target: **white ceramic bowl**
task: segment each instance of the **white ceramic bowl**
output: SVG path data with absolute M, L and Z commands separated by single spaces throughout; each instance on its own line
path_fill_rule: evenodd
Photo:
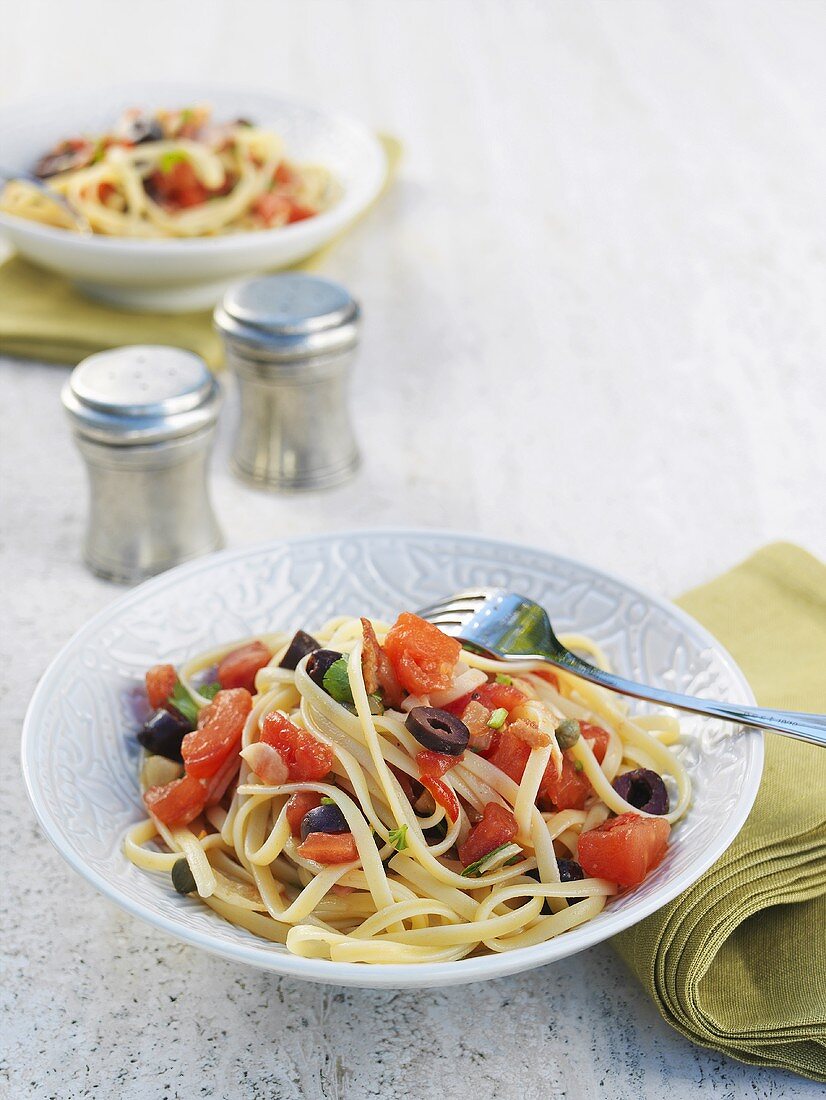
M 0 228 L 19 252 L 34 263 L 72 279 L 88 295 L 130 309 L 175 312 L 212 306 L 233 279 L 255 272 L 275 270 L 301 260 L 325 244 L 355 219 L 374 200 L 386 176 L 386 159 L 380 142 L 365 126 L 345 116 L 302 105 L 264 93 L 178 84 L 146 83 L 99 89 L 4 106 L 0 111 L 0 170 L 29 171 L 40 155 L 63 137 L 110 128 L 122 110 L 130 106 L 153 107 L 210 103 L 218 120 L 245 116 L 282 135 L 290 158 L 321 163 L 329 168 L 343 188 L 342 198 L 330 209 L 310 219 L 279 228 L 191 240 L 134 240 L 76 234 L 0 213 Z
M 753 701 L 748 685 L 731 658 L 705 630 L 679 610 L 587 566 L 545 552 L 469 536 L 410 531 L 376 531 L 309 537 L 215 555 L 177 568 L 134 589 L 101 612 L 68 643 L 43 676 L 25 718 L 22 765 L 30 797 L 45 833 L 69 863 L 107 897 L 166 933 L 221 956 L 299 978 L 362 987 L 435 987 L 488 979 L 533 968 L 582 950 L 641 920 L 694 883 L 734 839 L 753 803 L 762 771 L 762 734 L 685 715 L 686 742 L 680 750 L 694 785 L 693 806 L 674 831 L 666 859 L 638 889 L 616 897 L 595 920 L 538 946 L 450 963 L 376 966 L 302 958 L 225 922 L 203 904 L 175 893 L 167 876 L 146 874 L 127 861 L 120 850 L 125 830 L 144 817 L 138 783 L 139 756 L 128 693 L 141 683 L 146 668 L 159 661 L 177 662 L 223 641 L 280 627 L 311 629 L 336 613 L 393 617 L 399 609 L 414 609 L 447 594 L 481 584 L 506 585 L 543 603 L 558 629 L 585 631 L 603 644 L 619 672 L 652 683 L 722 699 Z

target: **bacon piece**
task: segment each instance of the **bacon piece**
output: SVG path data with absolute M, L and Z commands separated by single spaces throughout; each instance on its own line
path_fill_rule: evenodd
M 361 618 L 363 633 L 362 670 L 367 694 L 373 694 L 380 690 L 386 707 L 396 709 L 400 708 L 404 693 L 397 679 L 390 660 L 378 640 L 371 622 L 365 618 Z
M 526 743 L 532 748 L 543 748 L 552 744 L 551 738 L 532 722 L 520 718 L 507 726 L 507 731 Z

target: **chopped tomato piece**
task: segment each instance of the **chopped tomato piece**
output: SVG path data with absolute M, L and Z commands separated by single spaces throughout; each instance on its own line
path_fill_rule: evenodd
M 301 831 L 301 823 L 306 813 L 321 805 L 321 795 L 316 792 L 297 792 L 291 796 L 286 805 L 286 816 L 293 836 L 299 836 Z
M 274 181 L 285 186 L 293 185 L 297 180 L 295 173 L 286 161 L 281 161 L 275 169 L 273 177 Z
M 527 696 L 513 685 L 500 684 L 493 682 L 484 684 L 472 692 L 461 697 L 443 708 L 460 717 L 470 702 L 475 701 L 490 710 L 504 709 L 508 711 L 525 702 Z
M 332 750 L 308 732 L 296 726 L 284 715 L 276 710 L 266 715 L 261 732 L 261 740 L 277 749 L 287 767 L 291 781 L 316 781 L 325 777 L 331 770 L 334 758 Z
M 581 735 L 588 741 L 596 759 L 601 764 L 605 757 L 610 740 L 610 734 L 604 729 L 598 726 L 583 722 L 580 722 L 580 729 Z
M 207 795 L 206 788 L 198 779 L 186 775 L 163 786 L 150 787 L 144 794 L 144 802 L 149 812 L 169 827 L 181 827 L 187 824 L 200 814 L 204 807 Z
M 290 205 L 290 210 L 288 218 L 288 223 L 293 223 L 313 217 L 318 212 L 313 208 L 293 201 Z
M 272 655 L 265 645 L 259 641 L 254 641 L 231 652 L 222 659 L 217 668 L 217 678 L 223 689 L 244 688 L 251 693 L 255 693 L 255 677 L 258 670 L 268 664 Z
M 518 784 L 521 780 L 531 752 L 530 746 L 524 741 L 503 728 L 493 739 L 485 757 Z
M 358 859 L 358 849 L 352 833 L 328 834 L 330 833 L 313 832 L 308 835 L 306 839 L 298 848 L 298 852 L 303 858 L 324 864 L 339 864 L 351 862 Z
M 415 615 L 404 611 L 386 636 L 384 648 L 389 657 L 399 682 L 410 694 L 425 695 L 432 691 L 445 690 L 451 686 L 454 669 L 461 651 L 460 643 L 441 632 L 438 628 Z
M 181 750 L 187 774 L 199 778 L 210 778 L 217 773 L 232 754 L 238 752 L 246 720 L 252 708 L 252 698 L 249 692 L 242 688 L 219 691 L 212 702 L 199 713 L 198 729 L 184 737 Z
M 437 778 L 443 775 L 462 760 L 464 754 L 453 756 L 428 750 L 422 750 L 416 756 L 416 761 L 421 774 Z
M 576 769 L 575 763 L 567 751 L 563 755 L 562 771 L 558 776 L 555 769 L 551 764 L 545 771 L 539 790 L 537 801 L 543 809 L 550 808 L 549 803 L 558 810 L 571 809 L 582 809 L 592 790 L 590 782 L 584 773 Z
M 104 181 L 98 185 L 98 200 L 105 205 L 107 204 L 109 198 L 116 193 L 117 189 L 110 181 Z
M 426 775 L 422 775 L 420 781 L 433 797 L 437 804 L 443 808 L 451 821 L 455 821 L 459 816 L 460 808 L 458 800 L 452 789 L 445 783 L 441 779 Z
M 560 686 L 557 674 L 547 669 L 538 669 L 533 670 L 533 674 L 549 683 L 555 690 L 560 691 Z
M 467 866 L 475 862 L 504 844 L 511 842 L 517 835 L 517 823 L 512 812 L 497 803 L 491 802 L 485 806 L 481 820 L 473 827 L 459 850 L 459 857 L 463 865 Z
M 264 225 L 270 226 L 288 223 L 293 203 L 287 196 L 271 192 L 267 192 L 255 199 L 250 208 L 252 214 L 259 218 Z
M 169 697 L 173 691 L 178 679 L 175 669 L 171 664 L 163 664 L 154 666 L 148 670 L 145 677 L 147 694 L 152 707 L 156 709 L 163 707 L 167 704 Z
M 607 820 L 597 828 L 581 834 L 578 845 L 578 860 L 587 876 L 604 878 L 621 886 L 635 886 L 641 884 L 648 873 L 660 863 L 667 850 L 670 824 L 661 817 L 647 818 L 630 812 Z
M 201 204 L 210 197 L 210 191 L 199 180 L 192 164 L 186 160 L 181 160 L 172 165 L 167 171 L 155 170 L 147 180 L 150 192 L 157 200 L 178 207 L 187 207 Z

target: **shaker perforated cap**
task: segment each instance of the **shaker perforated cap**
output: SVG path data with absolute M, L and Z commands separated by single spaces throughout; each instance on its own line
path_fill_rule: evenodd
M 200 357 L 182 349 L 160 345 L 132 345 L 97 353 L 83 360 L 75 369 L 62 389 L 62 400 L 75 430 L 86 437 L 114 445 L 125 445 L 156 442 L 188 435 L 212 424 L 217 417 L 221 398 L 219 386 Z
M 284 273 L 251 278 L 235 284 L 228 289 L 214 314 L 216 327 L 230 343 L 239 343 L 247 353 L 254 352 L 266 359 L 285 360 L 344 350 L 357 342 L 361 309 L 346 289 L 333 281 L 300 273 Z

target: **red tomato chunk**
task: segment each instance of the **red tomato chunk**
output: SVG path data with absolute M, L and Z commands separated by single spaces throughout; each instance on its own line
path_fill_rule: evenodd
M 581 736 L 588 741 L 596 759 L 601 764 L 605 757 L 610 740 L 610 734 L 602 728 L 585 722 L 580 722 L 580 728 Z
M 430 792 L 436 803 L 442 807 L 451 821 L 455 821 L 459 816 L 460 808 L 458 800 L 451 787 L 440 779 L 427 775 L 421 775 L 420 782 Z
M 464 754 L 453 756 L 428 750 L 422 750 L 416 756 L 416 761 L 421 775 L 439 778 L 462 760 Z
M 527 696 L 513 685 L 500 684 L 493 682 L 484 684 L 472 692 L 465 695 L 443 708 L 449 712 L 461 717 L 467 706 L 472 700 L 478 702 L 492 712 L 499 709 L 511 710 L 525 702 Z
M 298 848 L 298 852 L 303 858 L 324 864 L 339 864 L 352 862 L 358 859 L 358 849 L 352 833 L 331 834 L 318 832 L 310 834 Z
M 482 818 L 471 830 L 466 839 L 459 849 L 459 857 L 464 866 L 468 866 L 505 844 L 511 842 L 517 836 L 517 825 L 513 812 L 492 801 L 485 806 Z
M 198 729 L 184 737 L 181 748 L 187 775 L 199 778 L 210 778 L 218 772 L 232 754 L 238 752 L 246 720 L 252 708 L 252 697 L 246 689 L 219 690 L 212 702 L 199 713 Z
M 148 670 L 145 677 L 147 694 L 152 707 L 156 709 L 165 707 L 178 679 L 174 666 L 170 664 L 155 665 Z
M 286 816 L 293 836 L 300 836 L 302 819 L 309 811 L 321 805 L 321 795 L 316 792 L 297 792 L 291 796 L 286 805 Z
M 276 710 L 266 715 L 263 725 L 260 740 L 271 745 L 279 752 L 288 770 L 290 781 L 316 781 L 324 778 L 330 771 L 333 765 L 334 757 L 331 749 L 304 730 L 296 726 L 284 715 Z
M 411 694 L 422 695 L 449 688 L 452 682 L 454 669 L 461 651 L 460 643 L 444 634 L 436 627 L 415 615 L 404 611 L 386 636 L 384 648 L 390 660 L 399 683 Z
M 631 812 L 607 820 L 597 828 L 581 834 L 578 846 L 579 862 L 587 876 L 604 878 L 621 886 L 636 886 L 643 882 L 648 873 L 661 862 L 667 849 L 670 826 L 663 818 L 646 818 Z
M 533 674 L 550 684 L 555 690 L 560 691 L 560 686 L 557 674 L 547 669 L 533 669 Z
M 251 693 L 255 694 L 255 677 L 258 670 L 268 664 L 272 656 L 269 650 L 259 641 L 254 641 L 227 654 L 220 662 L 217 669 L 217 678 L 223 689 L 244 688 Z
M 148 810 L 163 823 L 172 828 L 185 826 L 201 813 L 205 805 L 207 793 L 204 785 L 197 779 L 187 775 L 163 786 L 150 787 L 144 794 L 144 801 Z
M 582 809 L 593 792 L 590 782 L 584 773 L 577 770 L 573 758 L 567 750 L 563 755 L 562 774 L 557 775 L 553 762 L 549 762 L 540 785 L 537 801 L 543 809 L 552 805 L 557 809 Z M 505 728 L 499 734 L 495 734 L 488 751 L 482 755 L 517 783 L 521 781 L 530 753 L 530 746 Z M 598 762 L 603 761 L 609 742 L 609 733 L 602 728 L 581 722 L 581 734 L 588 742 Z

